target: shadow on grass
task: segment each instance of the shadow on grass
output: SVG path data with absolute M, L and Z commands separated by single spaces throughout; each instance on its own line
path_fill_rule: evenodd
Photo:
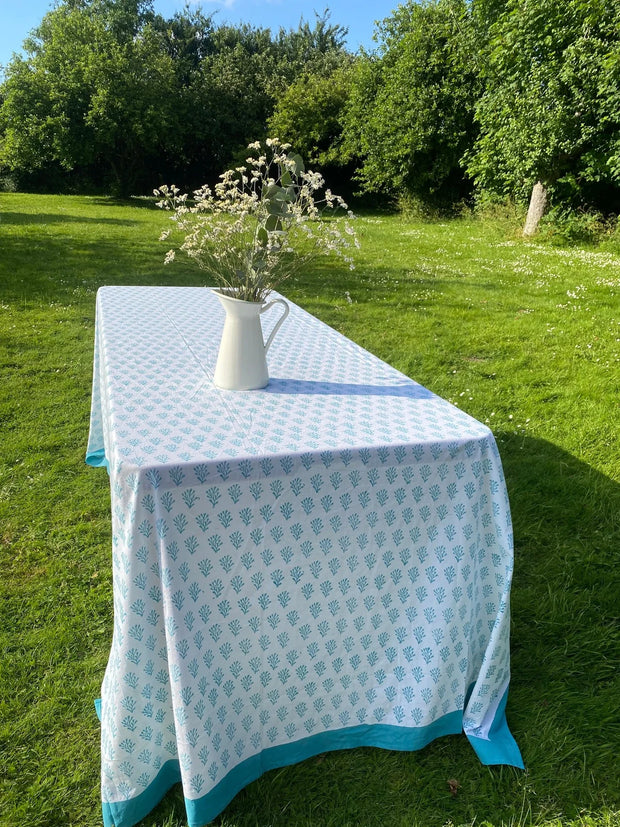
M 130 196 L 126 197 L 106 196 L 92 196 L 89 200 L 94 204 L 109 207 L 125 207 L 138 208 L 153 211 L 160 211 L 156 205 L 159 199 L 154 196 Z
M 40 225 L 74 223 L 100 225 L 136 226 L 138 222 L 127 219 L 101 218 L 92 218 L 76 215 L 45 213 L 38 213 L 34 214 L 11 212 L 0 212 L 0 225 Z
M 205 275 L 183 262 L 167 268 L 162 261 L 166 250 L 153 244 L 153 237 L 144 238 L 138 230 L 127 244 L 112 236 L 106 240 L 97 234 L 93 241 L 60 235 L 42 238 L 27 236 L 5 237 L 2 242 L 2 260 L 0 264 L 0 297 L 5 301 L 27 301 L 31 306 L 43 302 L 66 302 L 75 298 L 75 291 L 85 289 L 94 293 L 101 285 L 199 285 L 204 283 Z M 116 224 L 125 226 L 125 222 L 119 220 Z
M 526 750 L 536 752 L 547 738 L 538 740 L 536 731 L 529 731 L 537 716 L 543 725 L 555 725 L 565 733 L 573 751 L 573 759 L 592 771 L 596 765 L 599 782 L 620 748 L 619 682 L 620 640 L 617 567 L 620 544 L 620 484 L 544 440 L 501 435 L 499 441 L 512 509 L 515 540 L 515 570 L 512 601 L 513 617 L 512 650 L 512 708 L 520 726 L 528 730 Z

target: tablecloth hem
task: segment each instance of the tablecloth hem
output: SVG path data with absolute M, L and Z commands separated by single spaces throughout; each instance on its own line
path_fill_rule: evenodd
M 464 732 L 482 764 L 487 765 L 495 765 L 499 764 L 513 766 L 520 769 L 524 769 L 524 763 L 518 746 L 509 729 L 505 715 L 508 693 L 508 689 L 506 689 L 497 709 L 487 737 L 479 737 L 471 733 Z
M 241 790 L 269 770 L 291 765 L 325 752 L 362 747 L 374 747 L 402 751 L 412 751 L 421 749 L 437 738 L 447 735 L 455 735 L 462 732 L 462 713 L 454 710 L 426 727 L 407 728 L 389 725 L 364 725 L 318 734 L 290 744 L 284 744 L 266 749 L 233 768 L 219 784 L 206 795 L 198 799 L 185 799 L 189 827 L 202 827 L 215 819 Z
M 102 802 L 102 811 L 104 827 L 132 827 L 148 815 L 159 803 L 172 786 L 181 781 L 181 775 L 179 763 L 176 759 L 165 763 L 154 780 L 144 791 L 134 798 L 121 802 Z
M 94 467 L 106 467 L 109 471 L 109 463 L 105 454 L 105 450 L 101 449 L 100 450 L 92 451 L 87 453 L 85 461 L 87 465 Z
M 492 740 L 488 740 L 468 735 L 468 739 L 481 763 L 485 765 L 506 765 L 515 767 L 519 769 L 525 769 L 524 763 L 515 740 L 509 730 L 506 720 L 504 719 L 503 731 L 495 734 Z
M 269 770 L 291 765 L 325 752 L 362 747 L 375 747 L 399 751 L 413 751 L 421 749 L 439 737 L 461 734 L 463 718 L 461 711 L 455 711 L 424 727 L 403 727 L 377 724 L 354 727 L 323 733 L 291 743 L 268 748 L 233 768 L 219 784 L 203 797 L 196 799 L 184 799 L 189 827 L 203 827 L 215 819 L 241 790 Z M 132 827 L 143 818 L 157 805 L 172 786 L 181 780 L 179 762 L 175 760 L 166 763 L 149 787 L 137 797 L 125 802 L 102 802 L 104 827 Z M 506 692 L 500 704 L 488 740 L 465 733 L 480 760 L 484 765 L 503 764 L 524 768 L 518 747 L 508 728 L 505 716 Z

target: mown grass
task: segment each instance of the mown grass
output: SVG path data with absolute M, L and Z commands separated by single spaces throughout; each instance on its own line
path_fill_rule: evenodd
M 283 286 L 285 294 L 371 351 L 493 427 L 502 456 L 513 512 L 516 569 L 513 591 L 512 678 L 508 717 L 528 769 L 483 768 L 463 737 L 442 738 L 420 752 L 408 754 L 369 749 L 333 753 L 267 774 L 240 793 L 216 822 L 221 827 L 377 827 L 538 825 L 543 827 L 618 827 L 620 823 L 620 646 L 617 567 L 620 536 L 620 461 L 618 414 L 620 379 L 620 256 L 612 251 L 558 248 L 520 241 L 509 225 L 465 219 L 427 224 L 393 215 L 364 214 L 357 223 L 363 246 L 354 273 L 328 262 Z M 166 218 L 146 201 L 121 204 L 108 199 L 7 194 L 0 196 L 0 820 L 2 827 L 93 827 L 100 824 L 98 723 L 93 709 L 107 659 L 112 623 L 108 476 L 84 465 L 90 401 L 95 291 L 102 284 L 203 284 L 203 276 L 181 262 L 164 269 L 158 234 Z M 145 827 L 180 827 L 185 824 L 182 797 L 175 789 L 144 823 Z M 459 786 L 454 797 L 447 782 L 454 778 Z

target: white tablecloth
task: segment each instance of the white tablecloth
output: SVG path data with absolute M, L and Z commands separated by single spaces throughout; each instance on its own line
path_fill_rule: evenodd
M 327 750 L 369 745 L 406 750 L 418 749 L 439 736 L 464 731 L 483 763 L 523 764 L 507 725 L 504 712 L 509 681 L 509 597 L 513 562 L 510 514 L 500 460 L 491 431 L 293 305 L 268 354 L 271 382 L 263 391 L 221 391 L 211 384 L 224 313 L 214 295 L 205 288 L 105 287 L 98 292 L 92 408 L 87 462 L 109 467 L 113 528 L 114 634 L 101 697 L 102 800 L 105 824 L 128 827 L 148 813 L 174 782 L 182 781 L 190 827 L 211 821 L 242 787 L 265 771 Z M 264 314 L 265 334 L 279 314 Z

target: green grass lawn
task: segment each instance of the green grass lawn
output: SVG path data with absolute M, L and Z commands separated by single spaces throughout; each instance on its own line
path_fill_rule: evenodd
M 515 532 L 511 687 L 507 719 L 523 753 L 527 771 L 481 766 L 464 736 L 442 738 L 416 754 L 364 749 L 333 753 L 266 774 L 239 794 L 215 823 L 221 827 L 401 827 L 533 825 L 552 827 L 618 827 L 620 823 L 620 654 L 618 552 L 620 548 L 620 252 L 556 247 L 521 242 L 511 226 L 466 220 L 427 224 L 395 216 L 366 213 L 357 222 L 362 246 L 355 271 L 327 262 L 283 286 L 283 293 L 381 358 L 491 426 L 496 436 L 507 478 Z M 0 826 L 7 827 L 93 827 L 101 824 L 99 797 L 99 728 L 93 705 L 103 676 L 112 633 L 111 538 L 107 474 L 84 465 L 89 418 L 96 288 L 104 284 L 204 284 L 205 277 L 182 261 L 165 268 L 159 233 L 167 218 L 145 200 L 122 205 L 109 199 L 0 194 Z M 149 827 L 181 827 L 185 824 L 182 797 L 175 789 L 143 824 Z M 457 794 L 452 796 L 448 780 L 458 780 Z

